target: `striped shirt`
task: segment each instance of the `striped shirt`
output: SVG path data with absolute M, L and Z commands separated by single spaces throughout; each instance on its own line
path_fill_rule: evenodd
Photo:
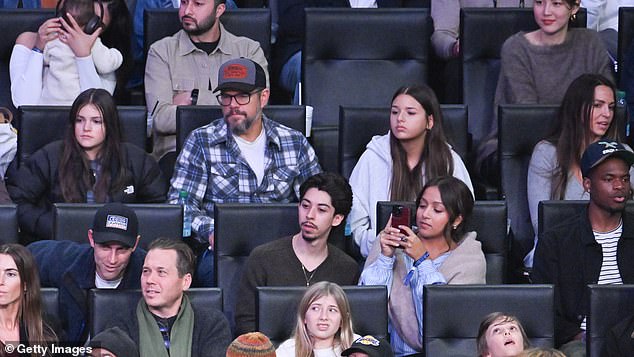
M 427 259 L 420 263 L 416 269 L 415 273 L 410 281 L 410 286 L 411 290 L 417 317 L 417 321 L 421 340 L 423 335 L 423 289 L 424 285 L 433 284 L 446 284 L 446 279 L 438 270 L 450 253 L 448 252 L 433 260 Z M 389 257 L 379 254 L 378 258 L 371 264 L 362 271 L 359 285 L 386 285 L 390 296 L 393 277 L 393 268 L 396 257 Z M 392 326 L 390 321 L 388 328 L 390 336 L 390 343 L 396 357 L 403 356 L 422 352 L 414 349 L 406 343 Z M 412 267 L 415 260 L 404 254 L 402 254 L 408 272 Z
M 618 265 L 617 258 L 617 253 L 618 243 L 622 233 L 623 226 L 622 219 L 617 227 L 611 231 L 607 232 L 601 232 L 593 231 L 596 242 L 602 247 L 602 254 L 603 258 L 600 273 L 598 279 L 597 284 L 601 285 L 618 284 L 623 284 Z M 581 329 L 586 330 L 586 318 L 584 318 L 581 325 Z
M 177 160 L 168 195 L 168 203 L 177 204 L 180 190 L 188 191 L 187 206 L 193 211 L 192 229 L 200 240 L 206 242 L 208 237 L 214 230 L 214 204 L 226 202 L 249 203 L 296 202 L 299 198 L 299 187 L 305 180 L 321 171 L 315 152 L 306 139 L 301 133 L 262 116 L 262 122 L 266 137 L 266 143 L 264 157 L 264 175 L 260 184 L 254 171 L 245 159 L 223 118 L 214 121 L 210 124 L 196 129 L 189 135 Z

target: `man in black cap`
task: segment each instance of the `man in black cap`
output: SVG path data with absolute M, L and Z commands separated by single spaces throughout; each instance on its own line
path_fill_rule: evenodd
M 626 201 L 631 198 L 630 177 L 629 170 L 634 161 L 634 154 L 619 143 L 607 140 L 599 140 L 588 147 L 582 156 L 581 167 L 584 188 L 590 195 L 589 203 L 583 211 L 544 233 L 537 243 L 532 278 L 534 283 L 555 284 L 557 291 L 555 330 L 556 344 L 568 356 L 585 356 L 585 343 L 586 317 L 589 311 L 588 284 L 634 284 L 634 217 L 625 211 Z
M 98 209 L 94 217 L 92 229 L 88 230 L 88 243 L 81 244 L 70 241 L 55 241 L 49 240 L 32 243 L 28 247 L 35 257 L 38 267 L 42 287 L 55 287 L 59 289 L 60 314 L 62 318 L 62 326 L 66 332 L 68 341 L 72 343 L 83 343 L 87 338 L 89 329 L 87 325 L 88 309 L 87 295 L 89 289 L 96 288 L 123 289 L 134 289 L 140 287 L 139 279 L 141 274 L 145 253 L 142 249 L 136 249 L 140 237 L 138 233 L 138 220 L 133 210 L 120 203 L 109 203 Z
M 168 197 L 169 203 L 177 204 L 180 191 L 188 191 L 187 204 L 193 213 L 192 231 L 201 242 L 208 242 L 212 250 L 214 243 L 214 204 L 225 202 L 296 202 L 299 198 L 299 187 L 305 180 L 321 171 L 314 151 L 302 133 L 277 123 L 263 115 L 262 108 L 268 103 L 269 95 L 264 68 L 250 59 L 240 58 L 225 62 L 219 69 L 218 77 L 217 98 L 222 107 L 224 117 L 193 131 L 185 142 L 176 163 Z M 210 261 L 203 266 L 212 267 Z M 210 284 L 209 279 L 203 285 Z
M 393 357 L 394 355 L 389 343 L 383 339 L 378 339 L 370 335 L 366 335 L 355 340 L 352 345 L 341 353 L 342 356 L 359 357 Z

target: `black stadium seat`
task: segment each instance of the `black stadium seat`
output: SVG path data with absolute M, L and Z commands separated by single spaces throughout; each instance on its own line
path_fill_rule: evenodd
M 529 339 L 531 346 L 553 347 L 554 341 L 554 289 L 552 285 L 428 285 L 424 287 L 423 302 L 424 348 L 426 356 L 450 356 L 454 357 L 473 356 L 476 350 L 476 340 L 479 324 L 486 315 L 493 312 L 502 312 L 516 316 L 523 326 Z
M 257 320 L 257 329 L 269 337 L 273 343 L 276 345 L 291 337 L 296 321 L 296 312 L 303 293 L 307 287 L 258 287 L 256 308 Z M 353 324 L 354 332 L 361 335 L 372 335 L 378 338 L 385 338 L 387 334 L 387 290 L 385 286 L 343 286 L 349 302 Z
M 182 239 L 182 207 L 178 205 L 164 204 L 126 204 L 135 211 L 139 222 L 139 233 L 141 237 L 139 244 L 140 248 L 147 249 L 148 245 L 155 239 L 159 237 L 165 237 L 175 239 Z M 54 216 L 53 220 L 54 224 L 53 233 L 54 240 L 69 240 L 84 243 L 88 242 L 87 233 L 88 229 L 92 228 L 93 220 L 95 214 L 98 208 L 103 205 L 97 204 L 55 203 L 53 211 Z
M 18 111 L 18 145 L 16 157 L 19 164 L 30 157 L 33 153 L 47 144 L 54 141 L 63 139 L 66 132 L 70 107 L 64 106 L 21 106 Z M 121 132 L 123 141 L 133 144 L 144 150 L 145 150 L 147 131 L 146 108 L 142 106 L 117 106 L 121 127 Z
M 16 205 L 12 204 L 2 204 L 0 207 L 0 224 L 2 236 L 1 235 L 0 242 L 3 243 L 18 243 L 19 241 L 18 229 L 17 214 L 17 209 Z

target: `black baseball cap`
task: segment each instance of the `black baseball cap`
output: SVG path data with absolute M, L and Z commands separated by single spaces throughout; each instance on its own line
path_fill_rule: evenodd
M 95 243 L 119 242 L 129 247 L 134 247 L 138 233 L 138 220 L 134 211 L 127 206 L 121 203 L 108 203 L 97 210 L 93 220 L 92 235 Z
M 216 92 L 225 90 L 234 90 L 246 93 L 250 93 L 258 89 L 262 89 L 266 88 L 266 76 L 263 68 L 257 63 L 249 59 L 243 58 L 239 58 L 230 60 L 222 64 L 218 73 L 218 87 L 212 92 Z
M 580 165 L 583 178 L 584 177 L 588 177 L 592 169 L 608 158 L 615 156 L 621 158 L 631 166 L 634 162 L 634 153 L 627 149 L 623 144 L 610 140 L 600 140 L 587 147 L 582 156 Z
M 343 356 L 348 356 L 353 353 L 358 352 L 367 354 L 370 357 L 393 357 L 394 355 L 392 349 L 390 345 L 386 340 L 382 339 L 378 339 L 370 335 L 366 335 L 355 340 L 351 346 L 351 347 L 345 350 L 340 354 Z

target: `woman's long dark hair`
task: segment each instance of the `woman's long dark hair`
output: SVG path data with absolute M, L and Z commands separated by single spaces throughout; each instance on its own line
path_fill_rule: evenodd
M 443 177 L 437 177 L 432 179 L 427 182 L 418 195 L 416 199 L 416 207 L 418 208 L 423 195 L 427 188 L 434 187 L 438 187 L 442 202 L 449 216 L 448 222 L 443 231 L 444 236 L 447 240 L 447 244 L 451 246 L 449 239 L 456 243 L 460 242 L 466 230 L 466 225 L 470 219 L 474 204 L 474 198 L 469 188 L 463 181 L 452 176 L 445 176 Z M 463 220 L 453 228 L 452 223 L 461 215 Z
M 443 131 L 442 116 L 438 100 L 432 89 L 425 85 L 419 86 L 405 86 L 398 89 L 392 98 L 392 103 L 401 94 L 409 95 L 421 104 L 428 117 L 433 115 L 434 123 L 433 127 L 425 132 L 423 151 L 417 165 L 411 171 L 407 163 L 407 155 L 399 140 L 390 131 L 390 149 L 393 162 L 390 199 L 394 201 L 412 201 L 423 187 L 424 182 L 439 176 L 452 175 L 454 170 L 452 155 Z M 422 173 L 423 163 L 426 171 Z
M 0 247 L 0 254 L 4 254 L 10 256 L 16 265 L 21 282 L 21 295 L 19 312 L 17 317 L 19 323 L 23 325 L 27 333 L 27 339 L 30 346 L 41 345 L 45 342 L 51 342 L 56 339 L 55 334 L 51 328 L 44 323 L 42 316 L 43 311 L 41 301 L 40 282 L 37 268 L 35 260 L 29 250 L 20 244 L 2 244 Z
M 95 202 L 106 202 L 110 193 L 123 189 L 125 178 L 127 174 L 124 155 L 121 149 L 121 132 L 117 109 L 112 97 L 106 90 L 93 88 L 82 92 L 74 101 L 70 111 L 68 126 L 64 140 L 64 147 L 59 166 L 59 180 L 61 189 L 65 202 L 73 203 L 86 202 L 86 192 L 92 189 L 95 195 Z M 89 160 L 84 150 L 79 144 L 75 135 L 75 124 L 78 113 L 85 105 L 93 104 L 102 115 L 105 136 L 103 145 L 97 156 L 101 163 L 101 170 L 97 180 L 93 182 L 94 178 Z
M 123 57 L 123 62 L 116 72 L 116 78 L 117 82 L 114 94 L 118 105 L 129 104 L 129 94 L 126 86 L 133 67 L 133 61 L 131 51 L 131 35 L 133 31 L 132 26 L 132 18 L 126 3 L 124 0 L 103 0 L 103 6 L 108 9 L 110 16 L 110 23 L 100 36 L 104 45 L 110 48 L 115 48 L 120 51 Z
M 582 154 L 591 142 L 592 133 L 590 129 L 592 124 L 592 116 L 595 88 L 602 85 L 609 87 L 614 95 L 616 91 L 615 86 L 611 80 L 599 74 L 583 74 L 574 80 L 568 88 L 563 99 L 558 111 L 558 121 L 555 130 L 548 140 L 556 147 L 557 156 L 559 167 L 553 175 L 553 183 L 550 195 L 551 199 L 560 200 L 564 199 L 570 171 L 574 166 L 579 166 Z M 604 137 L 617 141 L 622 142 L 618 128 L 617 120 L 614 116 Z

